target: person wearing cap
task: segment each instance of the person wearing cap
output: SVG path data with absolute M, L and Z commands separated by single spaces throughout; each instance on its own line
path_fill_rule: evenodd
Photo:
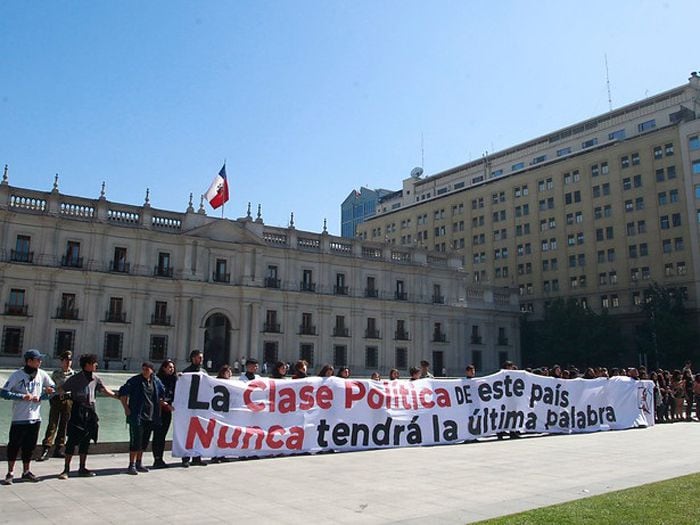
M 40 480 L 30 471 L 30 465 L 32 454 L 38 440 L 40 426 L 41 422 L 40 405 L 41 400 L 46 399 L 54 392 L 55 384 L 48 374 L 40 368 L 44 355 L 35 349 L 30 349 L 23 354 L 25 365 L 11 374 L 0 391 L 0 397 L 13 401 L 12 423 L 10 427 L 7 451 L 8 471 L 4 480 L 5 485 L 12 485 L 14 477 L 14 467 L 20 448 L 23 465 L 22 479 L 27 481 L 36 482 Z
M 118 398 L 117 394 L 107 387 L 96 373 L 99 358 L 94 354 L 82 354 L 79 360 L 81 371 L 68 378 L 58 391 L 72 400 L 72 407 L 67 429 L 67 440 L 65 450 L 64 470 L 59 474 L 58 479 L 65 480 L 69 477 L 71 461 L 77 446 L 79 455 L 79 465 L 78 476 L 83 477 L 93 477 L 95 473 L 86 468 L 86 461 L 91 440 L 97 442 L 99 427 L 95 401 L 97 392 L 102 392 L 109 397 Z
M 143 362 L 141 373 L 130 378 L 119 390 L 119 396 L 130 428 L 129 462 L 127 473 L 133 475 L 149 471 L 142 463 L 143 452 L 147 448 L 153 429 L 161 425 L 161 402 L 164 398 L 164 387 L 161 381 L 154 373 L 154 365 L 150 362 Z
M 242 381 L 246 382 L 251 381 L 255 379 L 259 379 L 261 377 L 257 373 L 259 366 L 259 361 L 253 358 L 250 358 L 245 361 L 245 372 L 238 378 Z
M 59 393 L 55 393 L 49 400 L 50 406 L 49 421 L 42 444 L 42 451 L 37 461 L 46 461 L 49 457 L 49 451 L 53 444 L 55 438 L 55 445 L 53 457 L 58 458 L 63 458 L 64 456 L 62 449 L 65 443 L 67 425 L 70 415 L 72 405 L 72 401 Z M 77 372 L 72 368 L 72 351 L 65 351 L 60 355 L 61 367 L 57 369 L 51 374 L 51 378 L 54 382 L 57 388 L 61 387 L 67 379 Z

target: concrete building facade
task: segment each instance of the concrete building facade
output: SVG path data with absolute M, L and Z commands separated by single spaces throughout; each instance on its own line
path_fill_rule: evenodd
M 91 199 L 61 194 L 56 183 L 51 193 L 11 186 L 6 169 L 0 189 L 0 294 L 5 301 L 1 316 L 0 365 L 15 366 L 24 349 L 35 347 L 55 358 L 62 350 L 97 353 L 108 368 L 137 368 L 145 358 L 158 362 L 167 356 L 183 366 L 191 349 L 203 349 L 210 370 L 252 356 L 266 363 L 307 359 L 314 371 L 324 362 L 350 366 L 358 376 L 397 367 L 404 373 L 421 359 L 431 360 L 436 371 L 461 375 L 466 363 L 476 360 L 482 369 L 495 369 L 504 358 L 519 359 L 518 302 L 516 290 L 470 282 L 458 258 L 421 249 L 333 236 L 265 225 L 260 214 L 235 220 L 212 218 L 191 206 L 183 213 L 154 209 L 147 200 L 142 207 L 111 202 L 104 195 Z
M 644 298 L 644 290 L 653 282 L 681 289 L 687 296 L 687 306 L 697 312 L 700 302 L 700 121 L 697 117 L 700 94 L 700 76 L 693 72 L 687 84 L 435 175 L 422 178 L 408 177 L 394 198 L 383 201 L 376 216 L 358 227 L 359 239 L 385 239 L 397 246 L 422 246 L 435 251 L 461 257 L 466 271 L 474 282 L 518 288 L 522 312 L 532 312 L 534 320 L 542 317 L 547 303 L 557 297 L 572 297 L 592 309 L 630 317 L 632 323 Z

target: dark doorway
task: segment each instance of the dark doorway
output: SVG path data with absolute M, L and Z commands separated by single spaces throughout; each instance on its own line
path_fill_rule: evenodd
M 432 356 L 433 360 L 432 367 L 433 374 L 437 377 L 446 375 L 443 372 L 444 362 L 443 355 L 443 351 L 433 351 Z
M 208 370 L 217 370 L 224 364 L 230 363 L 230 336 L 231 326 L 227 317 L 222 314 L 217 313 L 210 316 L 205 323 L 204 346 L 204 363 Z

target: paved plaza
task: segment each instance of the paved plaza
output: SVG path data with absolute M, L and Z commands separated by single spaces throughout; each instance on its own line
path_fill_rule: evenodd
M 653 428 L 568 436 L 536 436 L 458 445 L 397 449 L 252 460 L 185 469 L 176 467 L 133 476 L 126 475 L 127 454 L 91 455 L 88 466 L 97 472 L 97 477 L 88 479 L 75 477 L 65 481 L 55 479 L 62 466 L 61 459 L 33 464 L 32 471 L 43 479 L 37 484 L 17 481 L 11 486 L 0 486 L 0 523 L 68 523 L 72 524 L 119 523 L 159 524 L 166 523 L 220 523 L 251 519 L 258 523 L 416 523 L 460 524 L 535 508 L 693 473 L 700 472 L 700 458 L 689 445 L 700 442 L 700 422 L 659 425 Z M 18 464 L 15 474 L 22 472 Z

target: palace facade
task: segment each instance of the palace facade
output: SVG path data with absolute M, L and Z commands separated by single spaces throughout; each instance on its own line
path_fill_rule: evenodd
M 43 192 L 9 185 L 7 168 L 0 186 L 0 293 L 3 298 L 0 364 L 15 367 L 23 351 L 34 346 L 54 358 L 64 350 L 97 354 L 108 368 L 136 369 L 144 359 L 159 362 L 169 356 L 182 368 L 191 349 L 202 349 L 209 370 L 254 356 L 262 363 L 307 359 L 313 372 L 326 362 L 352 367 L 354 375 L 367 375 L 376 370 L 384 375 L 394 366 L 404 374 L 422 358 L 431 361 L 434 371 L 460 376 L 466 364 L 474 361 L 481 370 L 495 370 L 504 359 L 519 359 L 518 290 L 475 283 L 463 269 L 460 258 L 443 253 L 429 253 L 426 249 L 331 236 L 326 231 L 315 233 L 265 225 L 260 214 L 235 220 L 207 217 L 202 205 L 196 212 L 191 203 L 184 213 L 154 209 L 148 201 L 138 206 L 109 202 L 103 192 L 97 200 L 60 194 L 56 180 L 53 191 Z

